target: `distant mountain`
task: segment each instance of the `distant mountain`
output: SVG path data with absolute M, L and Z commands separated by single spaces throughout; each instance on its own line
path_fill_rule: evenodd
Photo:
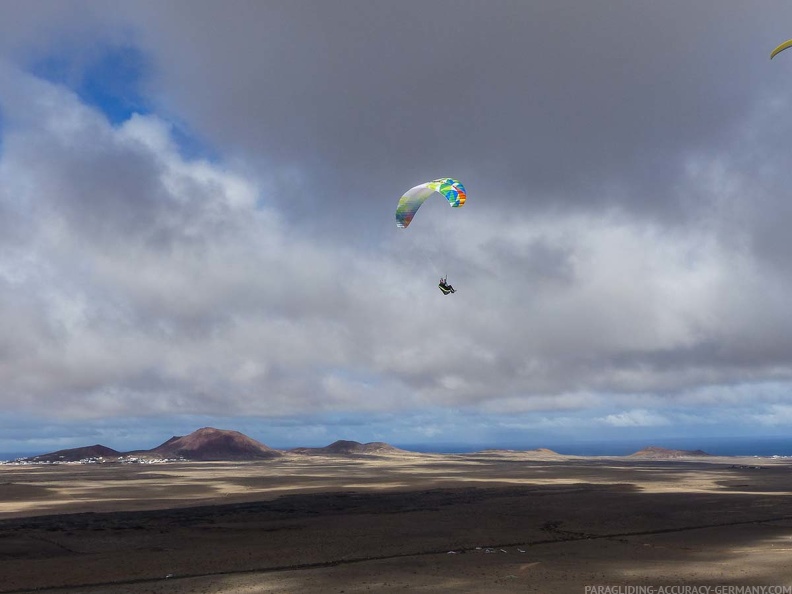
M 294 448 L 288 451 L 295 453 L 313 455 L 346 455 L 369 454 L 389 454 L 404 453 L 405 451 L 390 445 L 384 442 L 371 442 L 363 444 L 357 441 L 339 440 L 327 446 L 318 448 L 310 448 L 304 447 Z
M 654 446 L 649 446 L 628 456 L 633 457 L 651 459 L 673 459 L 693 457 L 704 457 L 712 455 L 700 450 L 678 450 L 670 449 Z
M 20 459 L 26 462 L 75 462 L 98 458 L 113 462 L 147 462 L 160 460 L 227 461 L 265 460 L 279 457 L 284 454 L 237 431 L 204 427 L 184 436 L 174 436 L 153 449 L 122 452 L 100 445 L 64 450 L 28 458 Z M 294 448 L 289 452 L 312 455 L 380 455 L 404 453 L 407 452 L 383 442 L 362 443 L 355 441 L 339 440 L 327 446 L 319 448 Z
M 532 452 L 550 455 L 561 455 L 556 452 L 550 449 L 546 448 L 536 448 L 528 451 Z
M 33 462 L 74 462 L 87 459 L 96 458 L 117 458 L 123 454 L 111 448 L 98 444 L 90 446 L 61 450 L 51 453 L 25 458 L 22 460 Z
M 279 451 L 269 447 L 237 431 L 221 430 L 209 427 L 205 427 L 197 430 L 186 436 L 175 436 L 154 449 L 135 453 L 158 456 L 164 458 L 183 458 L 189 460 L 214 461 L 229 461 L 271 459 L 283 455 Z

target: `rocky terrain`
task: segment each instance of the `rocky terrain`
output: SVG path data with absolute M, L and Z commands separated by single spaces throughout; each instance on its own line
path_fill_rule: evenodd
M 657 459 L 634 457 L 573 457 L 506 451 L 455 455 L 409 453 L 311 455 L 287 453 L 278 457 L 239 462 L 175 462 L 155 468 L 121 464 L 0 466 L 0 594 L 30 592 L 58 594 L 288 594 L 440 592 L 455 594 L 531 592 L 566 594 L 595 586 L 675 587 L 680 586 L 772 586 L 792 584 L 788 550 L 792 537 L 790 461 L 764 458 L 759 472 L 754 458 L 696 457 Z
M 650 446 L 637 451 L 629 456 L 634 458 L 657 459 L 675 459 L 697 457 L 707 457 L 711 455 L 701 450 L 681 450 L 671 449 L 655 446 Z
M 406 451 L 382 442 L 370 442 L 365 444 L 355 441 L 343 440 L 339 440 L 329 445 L 324 447 L 315 448 L 301 447 L 288 450 L 293 453 L 312 455 L 344 455 L 367 454 L 392 454 Z

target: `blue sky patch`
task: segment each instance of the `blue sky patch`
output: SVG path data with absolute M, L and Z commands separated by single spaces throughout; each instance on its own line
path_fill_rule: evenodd
M 146 114 L 150 112 L 150 107 L 144 96 L 141 88 L 149 67 L 148 60 L 140 50 L 130 46 L 107 47 L 99 52 L 88 54 L 81 52 L 70 53 L 64 52 L 49 55 L 34 62 L 30 71 L 38 77 L 67 87 L 74 91 L 83 102 L 101 111 L 114 126 L 125 121 L 134 113 Z
M 216 164 L 220 159 L 218 154 L 209 143 L 203 140 L 192 132 L 188 126 L 182 122 L 175 122 L 171 121 L 170 135 L 173 140 L 178 147 L 180 155 L 187 160 L 195 160 L 202 159 Z
M 37 60 L 30 67 L 31 73 L 42 79 L 69 88 L 86 104 L 102 112 L 113 126 L 117 126 L 128 120 L 135 113 L 146 115 L 156 112 L 154 98 L 144 96 L 145 80 L 152 68 L 150 61 L 143 52 L 133 46 L 114 46 L 91 52 L 62 50 Z M 219 159 L 217 152 L 206 142 L 193 133 L 188 125 L 177 118 L 159 115 L 171 124 L 171 136 L 185 159 L 204 159 L 215 162 Z

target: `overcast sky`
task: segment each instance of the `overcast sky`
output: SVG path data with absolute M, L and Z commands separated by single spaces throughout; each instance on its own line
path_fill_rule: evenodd
M 0 452 L 42 451 L 99 442 L 114 448 L 148 447 L 205 425 L 240 430 L 271 446 L 324 445 L 339 438 L 397 443 L 544 444 L 566 440 L 786 434 L 792 413 L 792 52 L 769 59 L 770 50 L 792 36 L 792 5 L 787 1 L 675 0 L 342 0 L 83 2 L 0 2 Z M 407 230 L 396 228 L 393 212 L 402 193 L 419 183 L 447 175 L 462 180 L 469 193 L 464 208 L 451 210 L 441 198 L 427 201 Z M 459 291 L 446 297 L 435 286 L 444 274 Z

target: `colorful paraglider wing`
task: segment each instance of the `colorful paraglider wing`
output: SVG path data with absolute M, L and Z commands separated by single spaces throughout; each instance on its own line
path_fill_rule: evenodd
M 401 228 L 405 228 L 409 225 L 418 209 L 428 197 L 435 193 L 435 189 L 430 186 L 431 182 L 413 187 L 404 194 L 399 201 L 396 212 L 396 218 L 397 226 Z
M 776 55 L 781 52 L 790 47 L 792 47 L 792 39 L 781 44 L 772 51 L 770 57 L 771 59 Z
M 466 198 L 466 191 L 462 183 L 452 178 L 442 178 L 413 187 L 404 194 L 399 201 L 396 212 L 397 227 L 406 228 L 410 224 L 417 211 L 427 198 L 436 193 L 443 195 L 452 207 L 459 207 L 465 204 Z

